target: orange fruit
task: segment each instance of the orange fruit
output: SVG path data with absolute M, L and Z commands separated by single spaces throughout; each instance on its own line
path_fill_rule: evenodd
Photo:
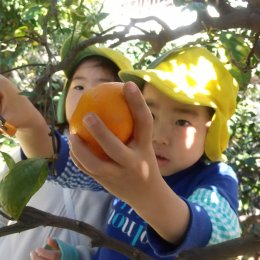
M 92 112 L 98 115 L 105 124 L 112 132 L 116 136 L 124 143 L 127 143 L 133 132 L 134 125 L 132 115 L 123 94 L 123 89 L 124 83 L 118 82 L 105 82 L 107 83 L 102 83 L 88 90 L 82 95 L 76 108 L 71 117 L 69 124 L 70 133 L 79 135 L 96 155 L 102 158 L 106 157 L 106 154 L 97 142 L 83 125 L 83 119 L 87 113 Z

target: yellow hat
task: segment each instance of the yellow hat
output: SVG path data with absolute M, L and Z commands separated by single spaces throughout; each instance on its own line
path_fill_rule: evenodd
M 68 80 L 71 79 L 76 68 L 82 60 L 88 57 L 94 56 L 98 56 L 105 57 L 116 65 L 120 70 L 124 69 L 125 70 L 129 70 L 133 69 L 131 63 L 127 57 L 120 52 L 109 48 L 103 47 L 89 46 L 78 53 L 69 64 L 64 71 L 65 74 Z M 81 36 L 74 35 L 74 37 L 69 37 L 64 43 L 61 49 L 60 55 L 62 60 L 66 58 L 71 50 L 74 46 L 87 39 Z M 60 97 L 57 109 L 57 120 L 59 123 L 63 123 L 66 121 L 65 112 L 65 101 L 69 84 L 67 82 L 64 87 L 61 97 Z
M 120 78 L 124 81 L 134 81 L 141 89 L 146 81 L 147 82 L 174 100 L 184 103 L 212 107 L 215 111 L 212 120 L 211 126 L 209 127 L 205 142 L 205 152 L 208 158 L 212 161 L 218 161 L 224 158 L 223 153 L 227 147 L 229 139 L 228 121 L 235 111 L 236 105 L 236 101 L 238 90 L 238 85 L 236 81 L 220 61 L 210 52 L 206 48 L 198 47 L 190 47 L 168 52 L 154 61 L 146 70 L 124 70 L 119 73 Z

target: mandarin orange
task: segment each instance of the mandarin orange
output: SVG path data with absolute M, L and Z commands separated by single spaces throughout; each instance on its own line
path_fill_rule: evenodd
M 97 114 L 105 124 L 112 132 L 116 136 L 124 143 L 127 143 L 133 132 L 134 123 L 133 122 L 133 118 L 127 103 L 124 97 L 123 91 L 123 87 L 124 83 L 118 82 L 105 82 L 107 83 L 102 83 L 88 90 L 84 93 L 80 99 L 78 104 L 70 120 L 69 125 L 70 133 L 79 135 L 86 143 L 89 148 L 98 156 L 102 158 L 106 157 L 105 153 L 97 142 L 83 125 L 83 118 L 90 112 Z

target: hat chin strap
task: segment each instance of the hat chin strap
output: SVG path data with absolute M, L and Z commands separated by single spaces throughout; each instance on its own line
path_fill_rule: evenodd
M 222 154 L 225 149 L 227 148 L 230 135 L 229 134 L 227 124 L 227 120 L 219 111 L 217 109 L 212 119 L 211 124 L 208 130 L 205 143 L 205 152 L 208 158 L 212 161 L 222 161 L 226 160 L 226 156 Z
M 65 109 L 65 105 L 67 93 L 69 88 L 70 82 L 71 81 L 67 80 L 62 91 L 62 93 L 59 99 L 57 107 L 57 122 L 60 124 L 64 123 L 68 120 L 66 120 Z

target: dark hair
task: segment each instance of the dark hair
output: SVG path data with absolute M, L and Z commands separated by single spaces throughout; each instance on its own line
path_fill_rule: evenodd
M 210 119 L 212 120 L 213 115 L 215 114 L 215 110 L 211 107 L 205 107 L 207 108 Z
M 84 57 L 86 58 L 82 59 L 74 69 L 71 74 L 72 75 L 70 79 L 71 80 L 75 72 L 80 65 L 85 62 L 90 60 L 97 61 L 99 66 L 107 70 L 113 74 L 114 76 L 114 81 L 121 81 L 118 75 L 119 70 L 120 70 L 119 68 L 114 62 L 107 58 L 103 56 L 97 55 L 91 55 L 93 56 Z

